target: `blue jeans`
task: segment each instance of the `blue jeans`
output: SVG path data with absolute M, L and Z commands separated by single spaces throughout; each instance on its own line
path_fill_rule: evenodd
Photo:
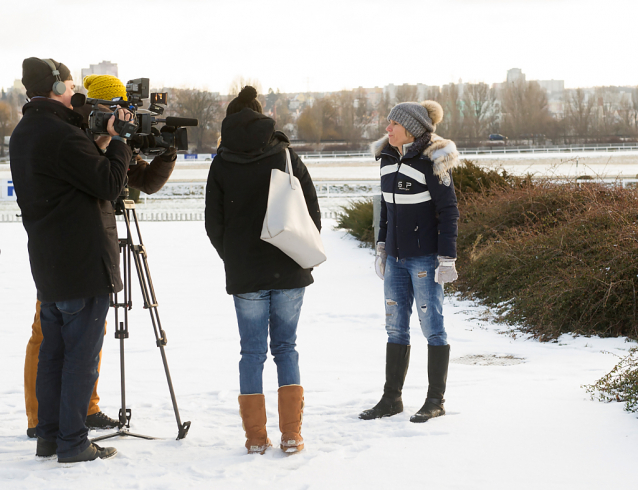
M 85 424 L 89 402 L 98 374 L 97 368 L 104 337 L 104 325 L 109 306 L 109 295 L 103 295 L 90 298 L 56 302 L 42 302 L 40 315 L 43 338 L 40 349 L 36 386 L 36 394 L 38 402 L 38 424 L 36 430 L 37 436 L 49 441 L 56 441 L 58 446 L 57 453 L 59 457 L 72 457 L 84 451 L 90 444 L 88 437 L 88 430 Z
M 437 346 L 447 345 L 447 335 L 445 331 L 442 311 L 443 297 L 443 286 L 434 281 L 434 274 L 439 262 L 435 253 L 427 256 L 412 257 L 398 260 L 392 256 L 387 257 L 384 279 L 384 287 L 386 318 L 386 329 L 388 336 L 388 343 L 410 345 L 410 318 L 414 300 L 416 300 L 419 319 L 422 331 L 428 342 L 428 345 Z
M 305 288 L 296 289 L 265 290 L 249 293 L 234 295 L 234 300 L 240 334 L 241 358 L 239 365 L 241 394 L 263 394 L 262 373 L 268 350 L 268 334 L 270 330 L 270 349 L 277 367 L 279 386 L 300 384 L 300 377 L 296 347 L 296 334 Z

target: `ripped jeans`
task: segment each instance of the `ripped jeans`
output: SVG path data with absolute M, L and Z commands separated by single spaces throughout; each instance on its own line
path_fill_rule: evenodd
M 436 254 L 398 259 L 388 255 L 386 265 L 384 279 L 384 287 L 386 318 L 386 329 L 388 336 L 388 343 L 410 345 L 410 318 L 414 301 L 416 300 L 418 315 L 422 331 L 430 346 L 442 346 L 447 345 L 447 338 L 442 311 L 443 297 L 443 286 L 434 281 L 434 275 L 438 262 Z

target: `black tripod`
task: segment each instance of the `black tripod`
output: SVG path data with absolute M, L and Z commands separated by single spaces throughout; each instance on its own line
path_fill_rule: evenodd
M 126 199 L 123 195 L 116 202 L 115 211 L 117 215 L 123 215 L 126 225 L 126 238 L 119 238 L 120 251 L 122 258 L 123 272 L 123 303 L 118 303 L 118 294 L 113 294 L 111 304 L 115 309 L 115 321 L 116 327 L 115 336 L 120 342 L 121 398 L 121 408 L 119 414 L 118 430 L 111 434 L 93 438 L 92 442 L 119 436 L 131 436 L 146 439 L 157 439 L 153 437 L 133 433 L 129 431 L 131 415 L 131 409 L 126 408 L 124 348 L 124 341 L 128 336 L 128 311 L 132 308 L 131 289 L 131 255 L 137 272 L 144 301 L 144 308 L 149 310 L 156 339 L 156 344 L 160 349 L 174 411 L 178 428 L 177 440 L 185 438 L 191 425 L 190 421 L 182 423 L 179 412 L 168 366 L 164 347 L 167 343 L 166 334 L 161 325 L 157 308 L 158 304 L 156 299 L 148 265 L 146 250 L 142 240 L 139 224 L 133 200 Z M 131 228 L 131 215 L 134 223 L 139 244 L 134 244 Z M 122 307 L 124 322 L 119 322 L 118 311 Z

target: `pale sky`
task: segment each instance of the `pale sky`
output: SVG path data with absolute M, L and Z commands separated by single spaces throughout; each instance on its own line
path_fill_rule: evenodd
M 335 90 L 409 83 L 440 85 L 457 81 L 494 83 L 504 81 L 508 68 L 521 68 L 529 79 L 563 79 L 567 87 L 610 85 L 638 85 L 637 37 L 638 0 L 315 0 L 100 0 L 2 0 L 0 8 L 0 86 L 8 87 L 21 77 L 21 61 L 28 57 L 53 58 L 66 64 L 78 76 L 81 69 L 105 60 L 117 63 L 121 80 L 150 77 L 151 86 L 196 87 L 226 94 L 234 78 L 259 79 L 264 90 L 279 88 L 282 92 Z

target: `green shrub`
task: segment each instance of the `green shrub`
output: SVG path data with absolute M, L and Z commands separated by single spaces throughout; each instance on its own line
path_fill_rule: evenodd
M 609 373 L 592 385 L 587 385 L 583 386 L 587 392 L 591 394 L 593 398 L 608 402 L 612 401 L 625 402 L 625 410 L 631 412 L 638 412 L 638 348 L 632 348 L 626 357 L 622 358 L 620 361 Z
M 337 228 L 346 230 L 353 236 L 362 242 L 362 246 L 370 247 L 374 247 L 375 240 L 373 222 L 373 203 L 372 199 L 363 199 L 365 200 L 351 201 L 347 206 L 341 206 L 343 211 L 337 219 Z

